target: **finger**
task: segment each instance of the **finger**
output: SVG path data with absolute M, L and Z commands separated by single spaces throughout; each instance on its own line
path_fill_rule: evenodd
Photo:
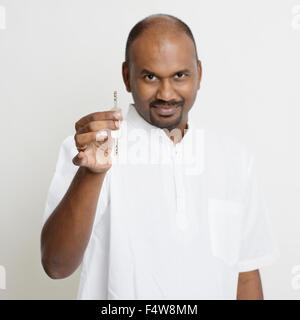
M 81 151 L 82 152 L 80 152 L 74 157 L 72 161 L 74 165 L 79 166 L 86 166 L 87 162 L 87 161 L 85 153 Z
M 98 112 L 92 113 L 87 115 L 83 117 L 75 123 L 75 129 L 76 131 L 81 127 L 92 121 L 111 120 L 123 120 L 122 112 L 114 110 L 108 110 L 110 111 Z
M 110 134 L 110 136 L 107 137 L 106 141 L 103 142 L 98 145 L 99 148 L 98 149 L 102 150 L 104 153 L 105 151 L 110 152 L 112 150 L 114 143 L 113 144 L 113 139 Z
M 102 120 L 100 121 L 92 121 L 83 126 L 82 126 L 77 130 L 77 134 L 79 134 L 91 132 L 97 132 L 104 129 L 118 130 L 120 125 L 118 120 Z
M 112 147 L 111 144 L 110 145 L 108 141 L 104 143 L 97 149 L 96 155 L 96 159 L 98 163 L 98 164 L 103 165 L 111 164 L 112 159 L 111 156 Z
M 75 140 L 76 147 L 79 147 L 87 145 L 92 142 L 103 141 L 107 140 L 107 138 L 111 136 L 110 131 L 111 130 L 107 130 L 107 135 L 102 134 L 99 132 L 90 132 L 79 134 L 75 134 L 74 138 Z

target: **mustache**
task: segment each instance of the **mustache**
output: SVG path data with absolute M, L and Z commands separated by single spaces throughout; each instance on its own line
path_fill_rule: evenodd
M 161 100 L 156 100 L 150 103 L 150 107 L 166 107 L 171 106 L 169 107 L 175 106 L 182 107 L 184 104 L 184 100 L 180 101 L 168 101 L 168 102 Z

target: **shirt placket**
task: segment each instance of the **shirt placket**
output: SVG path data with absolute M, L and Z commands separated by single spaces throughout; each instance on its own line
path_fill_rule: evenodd
M 188 222 L 185 209 L 185 196 L 184 183 L 182 167 L 182 149 L 179 147 L 183 147 L 177 143 L 173 149 L 172 155 L 173 171 L 173 175 L 175 187 L 176 214 L 176 224 L 179 229 L 184 230 L 188 227 Z

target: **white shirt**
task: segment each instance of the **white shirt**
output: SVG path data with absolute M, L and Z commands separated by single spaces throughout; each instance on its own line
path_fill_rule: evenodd
M 91 236 L 83 258 L 78 299 L 236 299 L 239 272 L 255 270 L 271 263 L 279 256 L 278 247 L 273 238 L 268 212 L 257 182 L 254 157 L 241 142 L 231 136 L 222 136 L 204 128 L 196 129 L 190 116 L 188 123 L 188 130 L 180 142 L 175 145 L 163 130 L 148 123 L 138 114 L 134 106 L 130 105 L 129 110 L 122 124 L 119 140 L 119 153 L 105 177 L 99 199 Z M 49 190 L 43 219 L 44 223 L 66 192 L 78 168 L 71 161 L 77 153 L 73 134 L 62 142 L 55 171 Z

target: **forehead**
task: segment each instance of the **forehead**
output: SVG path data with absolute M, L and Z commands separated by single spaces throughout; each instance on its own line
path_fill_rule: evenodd
M 143 32 L 131 45 L 130 54 L 131 65 L 135 71 L 139 71 L 141 69 L 145 69 L 158 72 L 170 72 L 182 69 L 191 68 L 195 67 L 195 48 L 192 39 L 185 34 L 184 32 L 174 31 L 165 32 L 160 29 L 151 29 Z

